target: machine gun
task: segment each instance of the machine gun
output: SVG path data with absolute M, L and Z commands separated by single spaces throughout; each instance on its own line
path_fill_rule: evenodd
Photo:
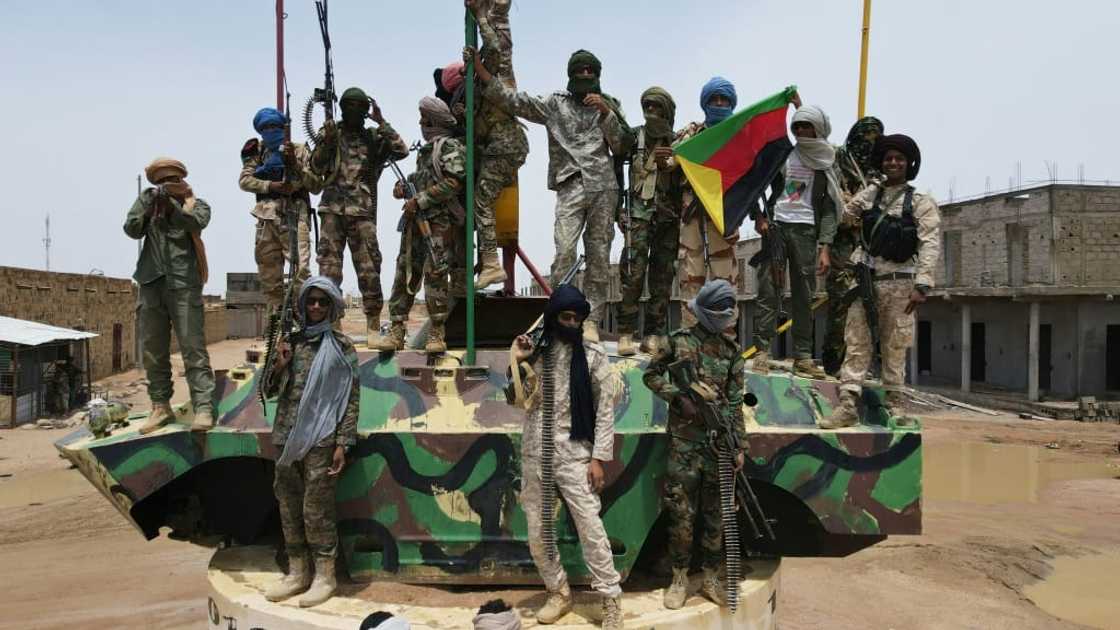
M 316 0 L 315 4 L 321 37 L 324 46 L 325 64 L 324 86 L 320 88 L 315 88 L 313 94 L 306 102 L 303 113 L 303 124 L 305 134 L 313 147 L 317 146 L 323 139 L 322 135 L 313 123 L 313 111 L 316 104 L 322 105 L 326 121 L 334 121 L 334 105 L 336 98 L 332 57 L 332 50 L 328 27 L 328 13 L 327 0 Z
M 741 438 L 730 420 L 720 412 L 721 394 L 699 379 L 693 361 L 689 359 L 682 359 L 667 365 L 670 379 L 694 405 L 701 416 L 708 436 L 709 446 L 717 456 L 727 579 L 725 584 L 727 601 L 733 614 L 737 608 L 739 596 L 738 587 L 742 576 L 741 553 L 737 515 L 741 509 L 755 539 L 777 540 L 744 470 L 735 470 L 734 456 L 744 450 Z
M 288 241 L 289 262 L 285 295 L 279 313 L 271 313 L 267 335 L 267 344 L 265 358 L 260 377 L 257 382 L 258 399 L 264 412 L 266 404 L 265 390 L 274 370 L 278 345 L 281 339 L 286 339 L 291 333 L 294 321 L 293 295 L 296 291 L 294 284 L 299 263 L 298 236 L 299 219 L 298 212 L 293 209 L 286 196 L 281 196 L 281 212 L 286 225 Z M 287 184 L 292 170 L 285 153 L 284 180 Z

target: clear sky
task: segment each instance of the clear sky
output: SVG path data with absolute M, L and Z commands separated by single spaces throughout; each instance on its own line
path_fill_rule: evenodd
M 207 293 L 224 293 L 225 272 L 254 271 L 252 197 L 237 188 L 240 146 L 252 135 L 251 117 L 259 107 L 275 104 L 273 0 L 169 2 L 6 0 L 0 10 L 0 129 L 6 150 L 0 153 L 1 265 L 43 268 L 43 217 L 51 213 L 52 270 L 84 273 L 96 268 L 120 278 L 132 274 L 137 247 L 120 229 L 136 191 L 136 176 L 155 155 L 171 155 L 186 162 L 194 191 L 213 205 L 213 221 L 204 233 L 212 268 Z M 952 186 L 957 197 L 1005 187 L 1020 161 L 1024 183 L 1049 177 L 1045 162 L 1056 163 L 1058 178 L 1076 179 L 1080 163 L 1088 180 L 1120 179 L 1120 168 L 1110 147 L 1119 134 L 1110 119 L 1120 108 L 1120 92 L 1105 69 L 1119 58 L 1120 9 L 1107 0 L 1026 1 L 878 0 L 874 3 L 867 108 L 892 131 L 912 134 L 923 150 L 923 167 L 916 185 L 946 201 Z M 790 84 L 797 84 L 806 103 L 820 104 L 833 118 L 832 142 L 841 143 L 856 114 L 861 1 L 668 0 L 515 0 L 512 12 L 515 68 L 521 89 L 541 95 L 564 87 L 568 54 L 582 47 L 593 51 L 603 60 L 603 89 L 621 99 L 632 123 L 640 124 L 638 95 L 651 84 L 666 87 L 678 101 L 677 127 L 702 117 L 698 102 L 700 85 L 717 73 L 736 83 L 741 107 Z M 458 0 L 334 0 L 329 4 L 338 89 L 359 85 L 377 98 L 386 116 L 410 143 L 419 137 L 417 99 L 432 92 L 432 69 L 458 57 L 463 41 L 463 8 Z M 531 154 L 521 172 L 522 246 L 542 270 L 551 263 L 554 195 L 545 188 L 547 149 L 543 128 L 530 124 Z M 287 0 L 287 71 L 295 110 L 322 80 L 322 53 L 312 0 Z M 384 257 L 382 284 L 389 291 L 399 238 L 394 229 L 400 204 L 389 197 L 392 177 L 387 171 L 381 182 L 379 236 Z M 344 289 L 357 291 L 347 253 Z M 622 243 L 616 235 L 614 261 Z

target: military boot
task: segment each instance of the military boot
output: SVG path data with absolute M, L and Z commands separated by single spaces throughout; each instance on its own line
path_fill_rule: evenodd
M 822 380 L 826 379 L 828 376 L 826 372 L 815 364 L 814 360 L 807 358 L 795 360 L 793 364 L 793 373 L 798 376 L 809 379 Z
M 648 354 L 652 356 L 656 355 L 660 346 L 660 337 L 657 335 L 646 335 L 639 346 L 639 351 Z
M 700 594 L 720 606 L 726 606 L 726 591 L 724 582 L 719 576 L 718 570 L 715 569 L 705 568 L 703 578 L 700 589 Z
M 603 630 L 623 630 L 623 615 L 621 605 L 622 596 L 620 594 L 612 597 L 603 597 L 601 605 L 602 614 L 603 618 L 601 624 Z
M 573 601 L 569 585 L 565 584 L 557 591 L 550 591 L 548 597 L 544 606 L 537 612 L 536 617 L 538 623 L 546 625 L 555 623 L 571 611 L 573 607 Z
M 334 593 L 337 587 L 335 573 L 335 558 L 331 556 L 315 556 L 315 575 L 310 587 L 304 595 L 299 599 L 299 606 L 304 608 L 316 606 L 328 600 Z
M 148 419 L 143 423 L 139 429 L 140 435 L 145 435 L 155 431 L 164 426 L 175 421 L 175 415 L 167 401 L 160 403 L 154 403 Z
M 755 374 L 768 375 L 770 371 L 770 358 L 768 352 L 764 350 L 760 350 L 755 353 L 753 357 L 753 361 L 751 369 Z
M 859 420 L 857 400 L 857 395 L 853 393 L 841 391 L 841 403 L 833 411 L 829 416 L 819 421 L 818 427 L 822 429 L 837 429 L 854 426 L 858 424 Z
M 375 348 L 383 352 L 392 352 L 404 349 L 406 334 L 406 327 L 404 322 L 394 321 L 391 326 L 389 336 L 381 337 L 379 343 Z
M 632 335 L 628 334 L 623 334 L 619 336 L 618 347 L 618 354 L 621 356 L 631 356 L 637 353 L 634 345 Z
M 599 333 L 599 323 L 591 318 L 584 320 L 583 327 L 583 339 L 596 343 L 600 342 Z
M 429 353 L 442 353 L 447 351 L 447 347 L 445 339 L 445 326 L 441 323 L 432 323 L 429 329 L 427 340 L 425 347 L 425 351 Z
M 909 415 L 906 412 L 907 401 L 904 392 L 893 390 L 888 390 L 885 395 L 885 405 L 889 414 L 894 422 L 895 426 L 907 428 L 916 426 L 920 423 L 917 418 Z
M 672 583 L 665 591 L 663 598 L 663 605 L 668 609 L 674 610 L 682 608 L 687 598 L 687 592 L 689 584 L 688 568 L 678 568 L 674 567 Z
M 366 339 L 367 348 L 373 349 L 378 348 L 382 345 L 384 340 L 380 332 L 380 320 L 378 316 L 366 314 L 366 320 L 367 324 Z
M 272 602 L 282 601 L 307 590 L 311 584 L 312 578 L 308 565 L 308 560 L 305 554 L 289 555 L 289 573 L 266 590 L 265 597 Z
M 214 427 L 214 417 L 213 410 L 208 407 L 204 407 L 195 411 L 193 421 L 191 428 L 192 431 L 207 431 Z
M 475 289 L 483 289 L 494 284 L 504 283 L 507 278 L 506 272 L 501 266 L 499 262 L 497 252 L 482 252 L 481 259 L 482 266 L 477 277 L 475 285 Z

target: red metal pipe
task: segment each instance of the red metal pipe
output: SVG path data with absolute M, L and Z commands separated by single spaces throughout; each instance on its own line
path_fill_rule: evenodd
M 516 251 L 517 255 L 528 270 L 534 279 L 542 289 L 546 295 L 551 295 L 552 291 L 550 286 L 537 269 L 529 259 L 522 249 L 518 246 Z
M 285 111 L 284 68 L 284 32 L 283 23 L 284 17 L 283 0 L 276 0 L 276 89 L 277 109 L 290 117 L 290 112 Z

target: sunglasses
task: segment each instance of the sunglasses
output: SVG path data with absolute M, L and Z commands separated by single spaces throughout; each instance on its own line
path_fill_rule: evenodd
M 308 306 L 317 306 L 323 308 L 329 308 L 332 302 L 331 298 L 327 297 L 309 297 L 305 300 Z

